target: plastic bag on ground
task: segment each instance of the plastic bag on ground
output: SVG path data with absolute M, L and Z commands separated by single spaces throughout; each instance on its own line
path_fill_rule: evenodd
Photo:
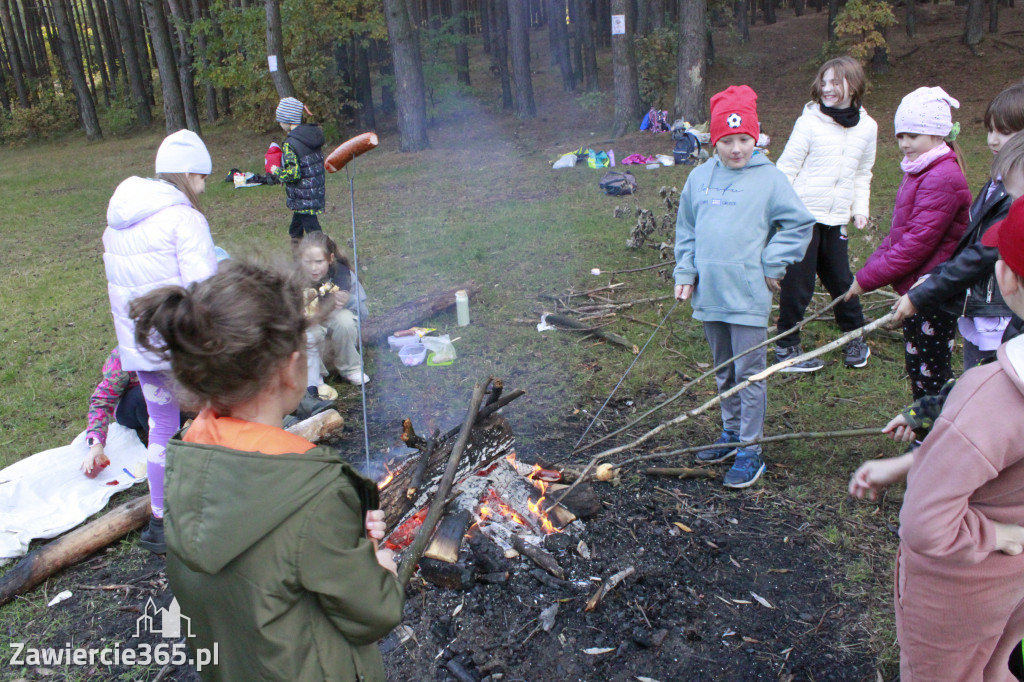
M 422 344 L 430 351 L 434 352 L 433 361 L 436 363 L 444 363 L 452 361 L 456 358 L 456 352 L 453 344 L 450 339 L 450 335 L 446 334 L 439 336 L 424 336 L 421 340 Z

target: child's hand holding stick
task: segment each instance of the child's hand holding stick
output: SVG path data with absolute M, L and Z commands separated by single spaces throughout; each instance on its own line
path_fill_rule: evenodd
M 384 568 L 397 576 L 397 566 L 394 560 L 394 552 L 389 549 L 379 549 L 378 541 L 384 538 L 386 530 L 385 513 L 381 510 L 370 510 L 366 513 L 365 522 L 365 529 L 368 537 L 373 545 L 378 563 Z
M 862 500 L 865 496 L 872 501 L 876 500 L 879 492 L 894 483 L 905 480 L 913 460 L 913 453 L 907 453 L 899 457 L 873 460 L 864 463 L 854 472 L 849 484 L 849 495 Z

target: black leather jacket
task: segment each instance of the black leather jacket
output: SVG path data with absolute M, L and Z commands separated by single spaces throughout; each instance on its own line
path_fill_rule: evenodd
M 1003 300 L 995 279 L 994 266 L 998 258 L 998 249 L 981 245 L 981 237 L 994 223 L 1005 218 L 1012 202 L 1000 182 L 986 201 L 991 179 L 979 193 L 970 209 L 970 222 L 951 259 L 932 270 L 928 279 L 908 292 L 911 301 L 918 310 L 938 309 L 958 315 L 972 317 L 1001 317 L 1013 314 Z

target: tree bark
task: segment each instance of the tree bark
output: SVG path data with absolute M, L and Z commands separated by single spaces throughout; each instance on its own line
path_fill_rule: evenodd
M 505 0 L 482 0 L 490 4 L 491 35 L 493 40 L 491 56 L 492 64 L 491 69 L 500 80 L 502 92 L 502 109 L 506 111 L 513 109 L 512 90 L 508 62 L 507 21 L 507 6 Z
M 425 319 L 455 305 L 455 292 L 461 290 L 466 290 L 470 298 L 479 294 L 482 288 L 472 280 L 444 290 L 432 292 L 402 304 L 383 314 L 363 321 L 362 328 L 362 338 L 367 344 L 384 340 L 392 332 L 417 325 Z
M 193 75 L 194 68 L 193 63 L 192 40 L 189 34 L 192 21 L 188 5 L 182 5 L 183 0 L 167 0 L 172 16 L 175 20 L 171 28 L 178 41 L 177 60 L 179 81 L 187 128 L 201 136 L 201 124 L 198 112 L 198 106 Z
M 599 88 L 594 28 L 592 0 L 575 0 L 578 12 L 579 30 L 578 36 L 582 43 L 583 57 L 583 76 L 584 84 L 586 92 L 597 92 Z
M 777 0 L 764 0 L 765 24 L 773 24 L 777 22 L 776 10 Z
M 0 19 L 7 41 L 7 51 L 11 69 L 11 74 L 15 85 L 15 89 L 19 104 L 23 108 L 29 108 L 28 90 L 24 78 L 24 69 L 16 36 L 8 3 L 11 0 L 0 0 Z
M 632 0 L 613 0 L 611 7 L 612 15 L 625 15 L 625 34 L 612 35 L 612 50 L 615 112 L 612 133 L 612 137 L 618 137 L 637 127 L 643 114 L 638 87 L 638 78 L 633 41 L 635 17 L 632 8 Z
M 281 22 L 280 6 L 278 0 L 265 0 L 267 56 L 276 56 L 277 64 L 276 70 L 270 72 L 279 98 L 295 97 L 295 91 L 285 63 L 283 51 L 283 36 Z
M 185 128 L 187 124 L 179 77 L 162 0 L 142 0 L 148 20 L 153 47 L 161 84 L 166 132 L 172 133 Z
M 999 0 L 989 0 L 989 33 L 998 33 Z
M 467 40 L 469 36 L 469 23 L 466 13 L 466 5 L 465 0 L 452 0 L 451 6 L 454 19 L 456 41 L 454 49 L 457 78 L 462 85 L 470 86 L 469 53 Z
M 18 48 L 20 51 L 22 64 L 29 79 L 34 79 L 39 76 L 26 34 L 24 30 L 24 25 L 21 15 L 21 9 L 18 4 L 18 0 L 10 0 L 10 10 L 13 22 L 16 32 L 14 38 L 17 42 Z
M 79 15 L 80 10 L 72 0 L 66 0 L 65 10 L 72 24 L 72 34 L 74 38 L 73 47 L 77 61 L 85 66 L 85 74 L 93 102 L 97 100 L 94 76 L 95 69 L 92 63 L 92 56 L 88 49 L 87 29 L 86 22 Z
M 706 85 L 707 45 L 706 36 L 707 0 L 679 0 L 679 28 L 677 52 L 677 88 L 674 106 L 674 113 L 677 118 L 682 118 L 694 124 L 705 121 Z
M 127 5 L 125 0 L 111 0 L 119 32 L 121 36 L 121 46 L 124 52 L 131 98 L 137 121 L 141 126 L 146 127 L 152 124 L 152 115 L 142 72 L 142 64 L 133 32 Z
M 212 83 L 206 82 L 204 86 L 204 102 L 207 122 L 214 123 L 218 117 L 216 90 Z M 210 63 L 208 45 L 205 31 L 196 34 L 196 42 L 204 69 L 209 69 Z M 193 21 L 201 19 L 208 14 L 201 5 L 199 0 L 190 0 L 191 11 Z
M 828 0 L 828 6 L 827 39 L 831 41 L 835 40 L 835 23 L 839 8 L 838 4 L 838 0 Z
M 96 61 L 101 74 L 105 106 L 110 107 L 110 85 L 112 81 L 112 75 L 116 72 L 112 69 L 108 69 L 108 59 L 113 60 L 108 50 L 105 56 L 102 41 L 102 34 L 96 14 L 94 2 L 90 0 L 85 0 L 82 9 L 87 26 L 92 34 L 93 46 Z
M 749 39 L 749 4 L 750 0 L 737 0 L 736 6 L 737 18 L 737 30 L 740 36 L 741 42 L 746 43 Z
M 430 147 L 427 131 L 425 89 L 420 48 L 419 34 L 410 21 L 407 5 L 404 0 L 383 0 L 395 77 L 400 139 L 399 149 L 403 152 L 416 152 Z
M 131 19 L 137 53 L 140 63 L 140 68 L 147 98 L 150 106 L 155 106 L 156 102 L 152 74 L 151 45 L 148 39 L 148 22 L 144 8 L 142 4 L 143 0 L 124 0 Z
M 575 77 L 572 66 L 568 40 L 568 28 L 566 22 L 566 0 L 549 0 L 549 30 L 551 34 L 551 39 L 555 49 L 555 57 L 561 72 L 564 92 L 573 92 L 576 87 Z
M 916 33 L 916 0 L 905 0 L 905 29 L 907 37 L 915 37 Z
M 509 40 L 511 52 L 514 87 L 515 116 L 520 119 L 535 118 L 537 113 L 533 92 L 530 62 L 530 9 L 528 3 L 522 0 L 508 0 L 507 8 L 509 21 Z
M 983 39 L 984 31 L 983 27 L 984 9 L 984 0 L 969 0 L 967 7 L 965 23 L 965 28 L 962 40 L 971 50 L 976 55 L 976 49 Z
M 356 44 L 354 49 L 356 61 L 356 91 L 358 100 L 360 104 L 359 115 L 360 124 L 363 130 L 373 130 L 377 127 L 372 92 L 372 83 L 369 64 L 368 49 L 365 45 Z
M 102 139 L 102 133 L 96 112 L 94 103 L 87 84 L 81 61 L 76 57 L 73 40 L 74 30 L 70 22 L 70 18 L 62 0 L 53 0 L 52 6 L 58 35 L 61 57 L 70 75 L 78 107 L 80 118 L 88 140 L 93 141 Z

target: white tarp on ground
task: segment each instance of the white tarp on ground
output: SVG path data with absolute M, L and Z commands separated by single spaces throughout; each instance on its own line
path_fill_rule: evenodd
M 94 479 L 87 478 L 79 468 L 88 451 L 83 431 L 71 444 L 32 455 L 0 471 L 0 564 L 25 554 L 31 540 L 55 537 L 75 527 L 103 508 L 115 493 L 145 480 L 146 449 L 133 431 L 113 422 L 109 428 L 105 453 L 112 463 Z M 123 469 L 142 476 L 134 478 Z M 117 480 L 116 486 L 107 484 Z

